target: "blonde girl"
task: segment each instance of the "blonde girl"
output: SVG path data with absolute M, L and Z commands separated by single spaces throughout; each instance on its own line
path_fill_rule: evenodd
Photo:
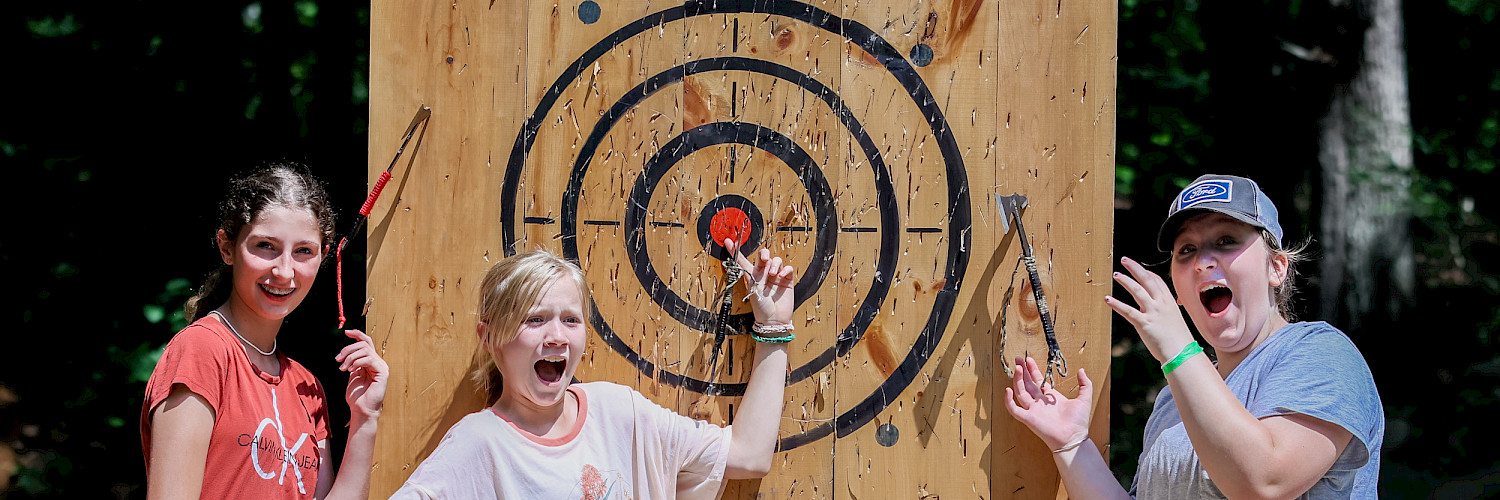
M 393 498 L 618 499 L 717 498 L 726 479 L 762 477 L 769 470 L 779 427 L 787 365 L 786 342 L 791 336 L 793 269 L 761 249 L 758 264 L 752 266 L 730 239 L 725 245 L 744 270 L 756 321 L 757 346 L 751 377 L 732 426 L 722 427 L 684 417 L 655 404 L 631 388 L 607 382 L 571 382 L 584 353 L 590 300 L 582 271 L 574 264 L 542 251 L 512 256 L 494 265 L 483 279 L 477 333 L 484 366 L 474 376 L 491 395 L 492 406 L 463 419 L 452 427 L 431 455 L 422 463 Z

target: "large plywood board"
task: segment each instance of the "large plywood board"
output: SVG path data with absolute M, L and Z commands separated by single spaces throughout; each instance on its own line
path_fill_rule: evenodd
M 598 2 L 582 0 L 511 2 L 385 2 L 372 8 L 370 178 L 379 176 L 417 105 L 433 106 L 433 118 L 370 219 L 369 324 L 394 370 L 379 438 L 372 496 L 383 497 L 398 487 L 453 422 L 485 404 L 465 377 L 473 368 L 475 295 L 471 287 L 494 260 L 535 247 L 577 259 L 587 273 L 596 311 L 579 379 L 626 383 L 668 409 L 720 424 L 731 424 L 754 348 L 745 336 L 731 335 L 715 350 L 713 303 L 723 285 L 722 250 L 703 240 L 707 220 L 736 211 L 755 222 L 752 246 L 769 248 L 799 268 L 798 339 L 791 346 L 779 455 L 765 480 L 730 482 L 725 498 L 1053 497 L 1062 493 L 1047 449 L 1003 410 L 1006 358 L 1025 353 L 1045 359 L 1046 345 L 1020 262 L 1018 239 L 1002 230 L 996 197 L 1019 192 L 1032 200 L 1024 215 L 1071 375 L 1059 380 L 1064 392 L 1076 391 L 1079 366 L 1103 378 L 1108 372 L 1108 308 L 1113 173 L 1115 8 L 1111 2 L 1020 2 L 877 0 Z M 1107 410 L 1095 418 L 1096 442 L 1107 442 Z

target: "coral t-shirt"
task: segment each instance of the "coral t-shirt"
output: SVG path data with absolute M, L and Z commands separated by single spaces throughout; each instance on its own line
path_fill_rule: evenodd
M 653 403 L 629 387 L 606 382 L 574 383 L 568 388 L 579 400 L 578 424 L 567 435 L 554 439 L 541 438 L 521 429 L 489 408 L 469 415 L 455 424 L 391 499 L 412 500 L 473 498 L 586 500 L 715 499 L 722 492 L 732 430 L 685 417 Z
M 170 429 L 151 427 L 151 414 L 170 394 L 174 384 L 180 384 L 205 399 L 214 412 L 214 424 L 207 453 L 201 498 L 232 498 L 301 499 L 313 497 L 318 483 L 319 456 L 317 443 L 329 436 L 328 411 L 324 389 L 309 371 L 283 354 L 277 353 L 282 368 L 280 376 L 273 376 L 258 369 L 249 359 L 239 340 L 214 315 L 205 316 L 178 333 L 168 344 L 148 383 L 141 415 L 142 443 L 148 469 L 151 461 L 151 433 L 174 431 Z

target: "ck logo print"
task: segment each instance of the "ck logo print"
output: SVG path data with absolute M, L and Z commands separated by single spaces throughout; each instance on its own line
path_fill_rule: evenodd
M 310 435 L 303 432 L 289 449 L 280 414 L 276 391 L 272 387 L 271 394 L 274 418 L 268 417 L 262 420 L 253 435 L 247 434 L 240 435 L 238 444 L 248 448 L 251 464 L 257 474 L 264 479 L 276 479 L 279 485 L 284 485 L 288 469 L 291 469 L 299 493 L 306 494 L 302 468 L 312 469 L 318 466 L 315 445 L 310 444 Z M 309 454 L 297 456 L 304 446 L 308 446 Z M 275 462 L 280 462 L 280 471 L 275 473 Z M 274 429 L 274 435 L 265 431 Z
M 1205 180 L 1190 186 L 1183 191 L 1177 202 L 1179 211 L 1198 204 L 1209 202 L 1219 202 L 1228 203 L 1232 201 L 1231 181 L 1225 180 Z

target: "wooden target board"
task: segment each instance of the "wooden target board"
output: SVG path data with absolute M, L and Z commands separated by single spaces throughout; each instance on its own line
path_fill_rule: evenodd
M 1097 408 L 1108 408 L 1109 312 L 1102 299 L 1110 288 L 1113 189 L 1115 6 L 1112 2 L 725 1 L 621 2 L 589 0 L 494 2 L 379 0 L 372 5 L 370 179 L 383 171 L 412 115 L 423 104 L 433 109 L 371 217 L 367 296 L 368 326 L 394 370 L 377 442 L 373 496 L 384 497 L 397 489 L 455 421 L 485 405 L 466 376 L 474 368 L 476 285 L 493 261 L 539 247 L 577 260 L 588 276 L 594 314 L 579 380 L 628 384 L 668 409 L 721 424 L 729 424 L 748 379 L 753 343 L 744 335 L 730 335 L 714 350 L 715 300 L 725 285 L 724 250 L 710 238 L 714 225 L 741 227 L 747 249 L 769 248 L 798 268 L 796 322 L 777 457 L 765 480 L 730 482 L 725 498 L 782 497 L 834 498 L 1056 496 L 1061 490 L 1047 449 L 1004 411 L 1005 358 L 1027 353 L 1045 360 L 1047 347 L 1015 237 L 1003 230 L 996 198 L 1018 192 L 1031 199 L 1023 215 L 1071 372 L 1060 389 L 1075 393 L 1079 366 L 1095 374 Z M 1107 410 L 1094 417 L 1096 442 L 1107 443 Z M 748 325 L 749 310 L 740 305 L 728 322 Z

